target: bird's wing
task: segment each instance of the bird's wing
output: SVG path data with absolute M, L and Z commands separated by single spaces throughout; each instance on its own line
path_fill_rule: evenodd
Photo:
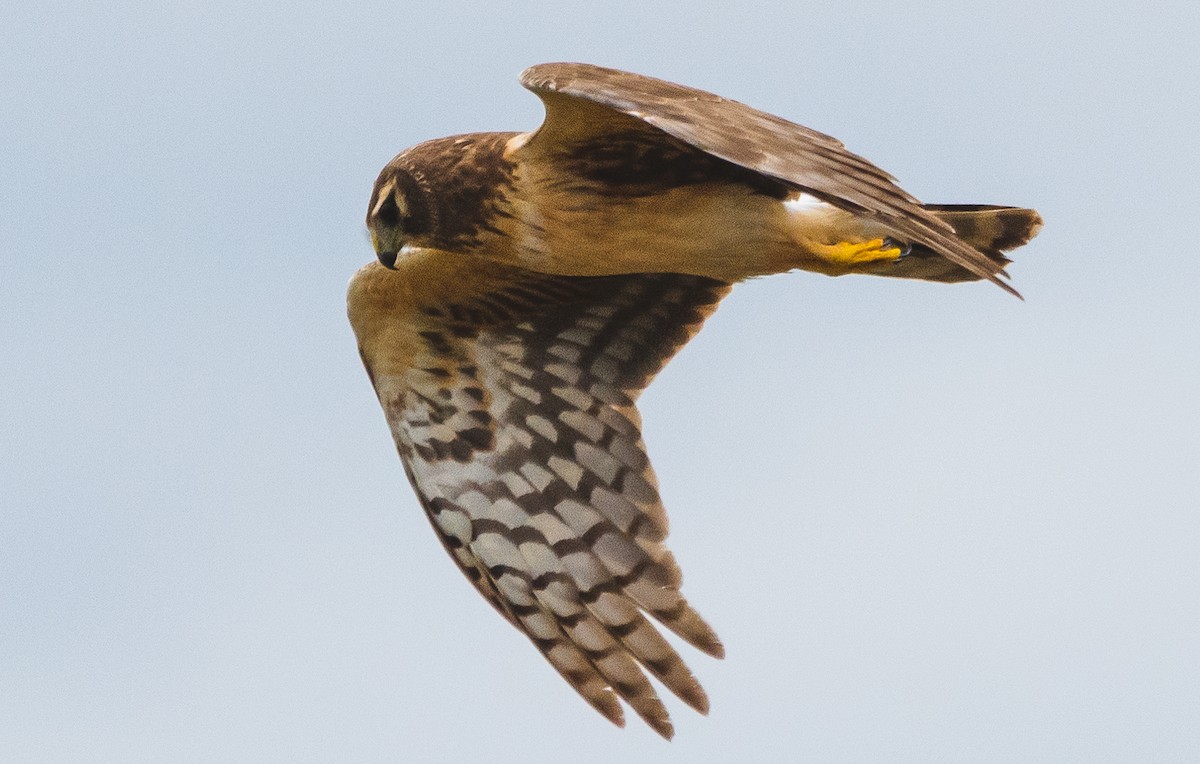
M 623 724 L 620 696 L 661 735 L 671 736 L 671 722 L 643 669 L 697 710 L 707 711 L 707 695 L 677 654 L 643 615 L 647 613 L 703 652 L 720 657 L 723 649 L 716 635 L 680 595 L 681 571 L 664 545 L 668 524 L 641 436 L 635 399 L 661 367 L 692 337 L 730 287 L 721 282 L 673 273 L 584 278 L 552 277 L 480 263 L 462 270 L 452 285 L 454 267 L 398 274 L 371 263 L 350 284 L 350 314 L 364 361 L 384 409 L 410 481 L 443 544 L 479 591 L 534 643 L 560 674 L 592 705 L 614 723 Z
M 633 73 L 578 63 L 554 63 L 532 66 L 521 75 L 521 83 L 542 98 L 547 112 L 545 121 L 524 146 L 531 151 L 563 149 L 604 140 L 607 135 L 627 131 L 638 122 L 725 161 L 825 199 L 831 203 L 879 221 L 911 243 L 922 244 L 955 263 L 1017 295 L 998 275 L 1001 266 L 956 236 L 952 228 L 925 210 L 920 202 L 899 187 L 891 176 L 865 159 L 847 150 L 840 141 L 814 130 L 708 92 Z

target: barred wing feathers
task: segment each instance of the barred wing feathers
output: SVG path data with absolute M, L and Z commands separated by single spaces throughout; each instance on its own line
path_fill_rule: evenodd
M 720 282 L 670 273 L 588 278 L 551 277 L 509 270 L 498 282 L 463 300 L 390 313 L 390 320 L 407 326 L 414 342 L 393 338 L 409 357 L 406 364 L 376 363 L 386 350 L 370 339 L 369 319 L 355 317 L 353 285 L 351 312 L 361 347 L 409 477 L 424 508 L 447 550 L 481 593 L 538 648 L 560 674 L 595 708 L 616 724 L 624 724 L 620 698 L 664 737 L 672 735 L 671 719 L 643 672 L 653 675 L 689 705 L 705 713 L 708 697 L 679 656 L 645 617 L 646 613 L 704 652 L 719 657 L 723 650 L 717 636 L 680 595 L 681 574 L 664 542 L 668 523 L 641 436 L 635 398 L 673 354 L 690 339 L 730 287 Z M 392 275 L 367 267 L 377 279 Z

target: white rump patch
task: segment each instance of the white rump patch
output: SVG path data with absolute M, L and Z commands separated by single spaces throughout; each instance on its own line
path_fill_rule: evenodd
M 829 243 L 837 241 L 854 241 L 879 235 L 875 229 L 879 227 L 807 192 L 799 192 L 782 202 L 793 232 L 803 238 L 811 238 Z
M 801 192 L 798 194 L 785 200 L 783 204 L 790 214 L 799 216 L 826 215 L 837 210 L 835 206 L 822 200 L 815 196 L 806 192 Z

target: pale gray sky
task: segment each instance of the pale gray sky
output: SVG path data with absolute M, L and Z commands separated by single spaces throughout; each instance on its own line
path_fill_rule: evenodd
M 1193 4 L 941 2 L 906 8 L 874 3 L 428 3 L 9 3 L 0 17 L 0 759 L 6 761 L 921 761 L 1165 761 L 1200 757 L 1200 350 L 1196 39 L 1200 17 Z M 1026 303 L 985 284 L 952 286 L 794 274 L 743 285 L 643 398 L 646 434 L 673 521 L 671 543 L 685 571 L 685 592 L 727 643 L 726 661 L 683 653 L 713 698 L 707 719 L 670 700 L 678 737 L 667 745 L 636 720 L 617 731 L 578 699 L 528 643 L 479 598 L 441 550 L 407 485 L 344 319 L 344 284 L 372 254 L 360 221 L 378 168 L 408 144 L 456 132 L 533 128 L 542 110 L 515 78 L 529 63 L 576 59 L 652 74 L 718 92 L 836 135 L 929 202 L 1011 203 L 1039 207 L 1048 225 L 1011 269 Z

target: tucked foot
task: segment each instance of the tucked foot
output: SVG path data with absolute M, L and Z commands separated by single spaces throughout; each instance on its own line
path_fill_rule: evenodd
M 899 260 L 909 256 L 912 251 L 912 244 L 899 241 L 890 237 L 886 237 L 883 241 L 884 250 L 894 248 L 899 250 L 899 255 L 894 259 Z
M 893 239 L 878 238 L 862 242 L 839 242 L 832 244 L 809 245 L 811 250 L 821 262 L 821 267 L 816 269 L 831 273 L 845 273 L 864 270 L 864 266 L 883 263 L 895 263 L 910 251 L 911 247 L 901 245 Z

